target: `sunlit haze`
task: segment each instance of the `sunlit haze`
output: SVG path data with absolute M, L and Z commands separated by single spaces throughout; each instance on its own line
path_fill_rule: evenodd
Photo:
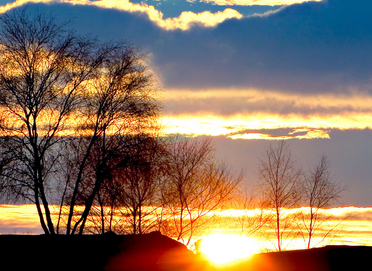
M 236 219 L 243 215 L 253 216 L 257 214 L 254 210 L 247 212 L 236 210 L 226 210 L 223 212 L 217 212 L 221 219 L 221 223 L 214 223 L 213 229 L 206 228 L 193 238 L 193 240 L 190 244 L 191 249 L 196 241 L 202 239 L 201 251 L 213 261 L 223 263 L 238 258 L 249 256 L 250 254 L 274 249 L 270 240 L 261 235 L 255 235 L 244 237 L 241 227 Z M 317 236 L 314 236 L 314 245 L 319 246 L 324 246 L 329 244 L 354 245 L 372 245 L 372 233 L 370 229 L 372 226 L 372 208 L 341 207 L 323 210 L 334 218 L 327 223 L 340 222 L 342 218 L 348 217 L 338 226 L 338 230 L 328 239 L 322 242 Z M 42 230 L 39 224 L 39 220 L 36 209 L 33 205 L 0 205 L 0 234 L 41 234 Z M 288 240 L 285 249 L 305 249 L 305 244 L 301 237 L 294 240 Z M 58 206 L 50 206 L 54 212 L 58 213 Z M 325 230 L 327 225 L 323 225 Z

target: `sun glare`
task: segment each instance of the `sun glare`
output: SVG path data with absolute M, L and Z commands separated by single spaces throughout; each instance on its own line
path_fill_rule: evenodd
M 243 237 L 238 235 L 222 234 L 213 234 L 202 238 L 200 246 L 200 251 L 208 257 L 208 259 L 217 264 L 222 264 L 230 262 L 239 259 L 248 257 L 253 254 L 258 252 L 259 247 L 255 239 L 247 237 Z

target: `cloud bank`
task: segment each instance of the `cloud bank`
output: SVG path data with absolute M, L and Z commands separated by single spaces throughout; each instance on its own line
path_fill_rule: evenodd
M 174 132 L 178 129 L 184 133 L 195 135 L 205 134 L 217 136 L 224 135 L 234 139 L 259 139 L 320 138 L 329 138 L 329 130 L 334 129 L 361 129 L 372 128 L 372 97 L 364 93 L 356 93 L 344 95 L 318 93 L 305 95 L 292 93 L 284 93 L 272 91 L 246 90 L 233 90 L 188 91 L 184 90 L 167 90 L 163 100 L 169 116 L 164 119 L 165 124 L 171 123 L 169 132 Z M 275 135 L 275 130 L 285 128 L 292 128 L 280 136 Z M 256 130 L 269 129 L 263 134 Z M 303 134 L 296 133 L 301 129 L 307 133 Z

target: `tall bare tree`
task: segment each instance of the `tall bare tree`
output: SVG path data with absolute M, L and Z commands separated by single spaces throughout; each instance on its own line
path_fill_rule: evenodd
M 297 206 L 301 198 L 302 171 L 297 167 L 296 163 L 291 154 L 289 147 L 285 141 L 280 141 L 278 145 L 274 147 L 271 145 L 267 148 L 259 164 L 258 176 L 261 187 L 261 192 L 267 207 L 273 210 L 274 214 L 274 224 L 276 243 L 276 249 L 280 252 L 283 248 L 283 241 L 292 238 L 292 229 L 294 216 L 286 210 Z
M 179 139 L 169 144 L 169 152 L 166 175 L 167 180 L 163 193 L 166 205 L 166 210 L 170 211 L 170 218 L 168 221 L 168 228 L 173 230 L 172 234 L 176 239 L 181 241 L 186 244 L 189 244 L 194 234 L 207 220 L 207 214 L 209 219 L 213 216 L 213 212 L 219 210 L 233 194 L 242 178 L 241 174 L 235 175 L 229 170 L 225 164 L 218 164 L 214 156 L 214 149 L 209 138 L 202 140 Z
M 1 129 L 2 133 L 1 144 L 2 152 L 12 158 L 2 172 L 2 184 L 16 195 L 35 203 L 40 219 L 41 226 L 46 234 L 55 234 L 56 232 L 49 205 L 50 202 L 57 202 L 70 208 L 61 208 L 59 213 L 68 219 L 58 219 L 58 227 L 64 221 L 67 234 L 82 233 L 93 203 L 102 184 L 110 175 L 112 167 L 121 167 L 116 157 L 125 150 L 125 136 L 134 132 L 132 126 L 140 124 L 145 129 L 149 128 L 148 121 L 157 115 L 159 106 L 152 95 L 153 89 L 151 72 L 147 68 L 142 55 L 132 47 L 121 44 L 109 44 L 103 45 L 91 40 L 79 37 L 64 29 L 66 25 L 57 23 L 54 18 L 41 15 L 31 16 L 24 11 L 4 15 L 0 18 L 2 25 L 0 40 L 0 90 Z M 61 171 L 56 170 L 57 165 L 62 163 L 62 157 L 69 157 L 69 152 L 62 152 L 63 148 L 76 151 L 74 158 L 75 163 L 68 163 L 71 168 L 64 171 L 66 179 L 62 183 Z M 83 204 L 83 210 L 74 210 L 77 204 Z M 57 190 L 58 186 L 63 188 L 62 196 Z M 69 140 L 73 136 L 78 139 Z
M 321 209 L 328 207 L 336 201 L 340 196 L 344 189 L 344 188 L 333 179 L 329 170 L 329 161 L 327 157 L 323 155 L 320 159 L 319 163 L 315 166 L 305 175 L 305 179 L 303 187 L 303 204 L 304 206 L 301 210 L 301 216 L 300 231 L 305 242 L 307 248 L 311 248 L 314 235 L 319 233 L 322 243 L 326 237 L 328 237 L 339 223 L 336 224 L 325 230 L 323 229 L 321 234 L 321 227 L 323 227 L 325 223 L 331 221 L 331 216 L 324 213 Z
M 1 16 L 0 45 L 0 108 L 3 118 L 1 124 L 3 152 L 12 156 L 14 162 L 9 164 L 7 173 L 3 175 L 3 183 L 19 196 L 35 203 L 42 228 L 46 234 L 54 234 L 55 231 L 50 212 L 49 201 L 53 199 L 47 195 L 54 166 L 59 154 L 54 151 L 54 146 L 59 143 L 61 135 L 65 132 L 66 124 L 76 108 L 83 83 L 91 78 L 94 70 L 101 62 L 103 53 L 93 54 L 95 44 L 91 41 L 84 40 L 64 30 L 64 25 L 58 25 L 54 19 L 40 14 L 31 18 L 23 10 Z
M 82 110 L 84 132 L 88 134 L 85 138 L 85 143 L 80 146 L 84 151 L 79 166 L 78 173 L 73 184 L 73 191 L 71 195 L 69 217 L 67 223 L 67 234 L 74 233 L 79 226 L 79 234 L 83 233 L 85 224 L 94 200 L 102 184 L 108 176 L 112 176 L 112 171 L 125 165 L 125 161 L 128 157 L 129 144 L 133 144 L 133 140 L 128 140 L 128 135 L 140 133 L 146 130 L 151 130 L 155 119 L 159 112 L 159 106 L 153 95 L 155 90 L 151 73 L 144 63 L 143 56 L 132 47 L 118 45 L 111 48 L 110 54 L 104 60 L 100 68 L 96 72 L 96 79 L 88 83 L 89 91 L 86 95 L 86 103 Z M 72 219 L 75 215 L 74 208 L 77 198 L 81 195 L 86 194 L 86 189 L 84 182 L 91 182 L 91 190 L 84 199 L 85 208 L 79 219 L 72 224 Z

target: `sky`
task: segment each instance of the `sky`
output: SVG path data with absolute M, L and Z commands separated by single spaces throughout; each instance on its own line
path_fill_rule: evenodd
M 280 138 L 288 140 L 293 155 L 305 171 L 318 162 L 321 155 L 327 155 L 330 161 L 330 168 L 334 179 L 347 188 L 338 204 L 342 206 L 372 206 L 372 50 L 372 0 L 329 0 L 319 1 L 285 0 L 104 0 L 97 1 L 81 0 L 56 0 L 14 1 L 0 0 L 0 14 L 27 6 L 27 11 L 50 13 L 62 22 L 70 21 L 69 26 L 80 34 L 98 38 L 103 41 L 124 40 L 147 53 L 150 67 L 157 75 L 161 91 L 160 96 L 164 106 L 163 122 L 166 133 L 179 133 L 191 136 L 213 136 L 218 156 L 236 169 L 245 171 L 247 187 L 252 189 L 256 183 L 258 159 L 270 143 L 275 145 Z

